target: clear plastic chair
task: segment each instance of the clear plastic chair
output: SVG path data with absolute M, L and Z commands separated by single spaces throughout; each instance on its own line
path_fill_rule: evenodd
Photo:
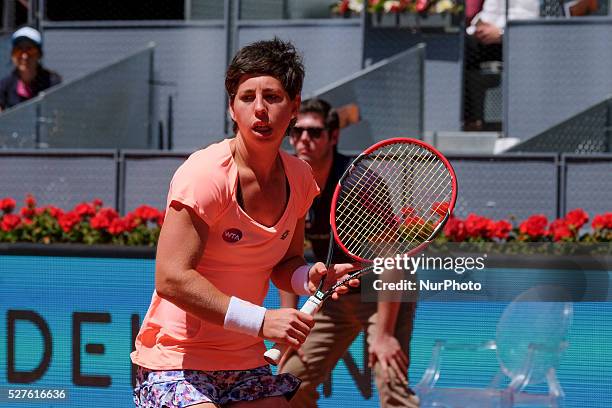
M 565 291 L 552 286 L 539 286 L 528 290 L 519 296 L 505 309 L 497 325 L 496 339 L 487 341 L 481 344 L 453 344 L 444 340 L 436 340 L 429 365 L 415 389 L 421 400 L 421 407 L 452 408 L 560 407 L 563 401 L 564 395 L 562 388 L 557 379 L 556 373 L 561 355 L 568 345 L 566 338 L 573 314 L 573 308 Z M 435 387 L 441 375 L 442 353 L 456 351 L 480 352 L 488 350 L 496 352 L 499 370 L 486 388 L 457 388 Z M 544 394 L 531 392 L 527 387 L 543 383 L 547 384 L 548 392 Z

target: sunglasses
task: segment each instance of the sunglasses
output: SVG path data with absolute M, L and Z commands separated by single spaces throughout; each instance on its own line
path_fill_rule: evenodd
M 319 139 L 322 135 L 326 128 L 316 127 L 300 127 L 294 126 L 291 130 L 291 137 L 297 139 L 301 137 L 304 131 L 306 131 L 310 138 L 314 140 Z

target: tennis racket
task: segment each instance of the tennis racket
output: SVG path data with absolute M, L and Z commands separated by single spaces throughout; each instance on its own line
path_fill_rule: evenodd
M 325 276 L 321 281 L 316 291 L 306 302 L 300 310 L 311 315 L 315 313 L 324 301 L 330 297 L 337 288 L 372 271 L 374 258 L 391 257 L 405 254 L 410 256 L 424 249 L 439 233 L 450 216 L 456 202 L 457 186 L 455 173 L 447 159 L 433 147 L 419 140 L 404 138 L 395 138 L 378 142 L 359 155 L 346 170 L 340 179 L 332 199 L 330 219 L 331 229 L 329 250 L 326 265 L 330 265 L 333 255 L 334 241 L 347 254 L 355 260 L 370 265 L 357 271 L 325 290 Z M 278 343 L 264 353 L 265 361 L 276 366 L 289 346 Z

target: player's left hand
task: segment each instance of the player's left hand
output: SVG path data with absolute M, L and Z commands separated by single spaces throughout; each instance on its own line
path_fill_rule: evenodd
M 337 282 L 343 280 L 351 272 L 361 268 L 361 264 L 357 263 L 351 263 L 333 264 L 326 268 L 324 263 L 320 262 L 316 262 L 311 268 L 309 272 L 309 289 L 312 295 L 315 292 L 322 278 L 325 276 L 325 285 L 323 289 L 325 291 L 327 290 Z M 348 287 L 342 286 L 337 288 L 332 295 L 332 299 L 337 300 L 341 294 L 348 292 Z M 354 287 L 358 287 L 360 282 L 358 279 L 353 279 L 348 281 L 348 285 Z
M 397 379 L 401 382 L 407 385 L 408 383 L 407 373 L 408 369 L 408 359 L 397 339 L 392 334 L 384 333 L 376 336 L 369 345 L 368 354 L 369 352 L 368 364 L 370 368 L 373 368 L 377 362 L 380 363 L 383 379 L 388 384 L 393 379 Z

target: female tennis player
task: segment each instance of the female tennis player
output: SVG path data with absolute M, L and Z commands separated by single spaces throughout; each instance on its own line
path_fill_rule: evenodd
M 333 264 L 328 270 L 323 263 L 307 265 L 303 258 L 304 216 L 319 191 L 309 166 L 304 162 L 278 149 L 290 124 L 297 116 L 304 73 L 301 59 L 292 44 L 276 40 L 253 43 L 239 51 L 228 68 L 225 83 L 236 136 L 195 152 L 176 172 L 171 183 L 167 200 L 167 212 L 159 240 L 156 259 L 155 292 L 135 343 L 136 348 L 131 357 L 138 369 L 134 398 L 137 407 L 284 407 L 299 385 L 299 379 L 289 374 L 273 376 L 263 357 L 265 339 L 297 347 L 303 343 L 313 324 L 313 317 L 294 309 L 267 310 L 261 306 L 268 289 L 270 277 L 278 288 L 304 295 L 312 293 L 325 273 L 331 285 L 357 265 Z M 333 297 L 347 291 L 341 288 Z

